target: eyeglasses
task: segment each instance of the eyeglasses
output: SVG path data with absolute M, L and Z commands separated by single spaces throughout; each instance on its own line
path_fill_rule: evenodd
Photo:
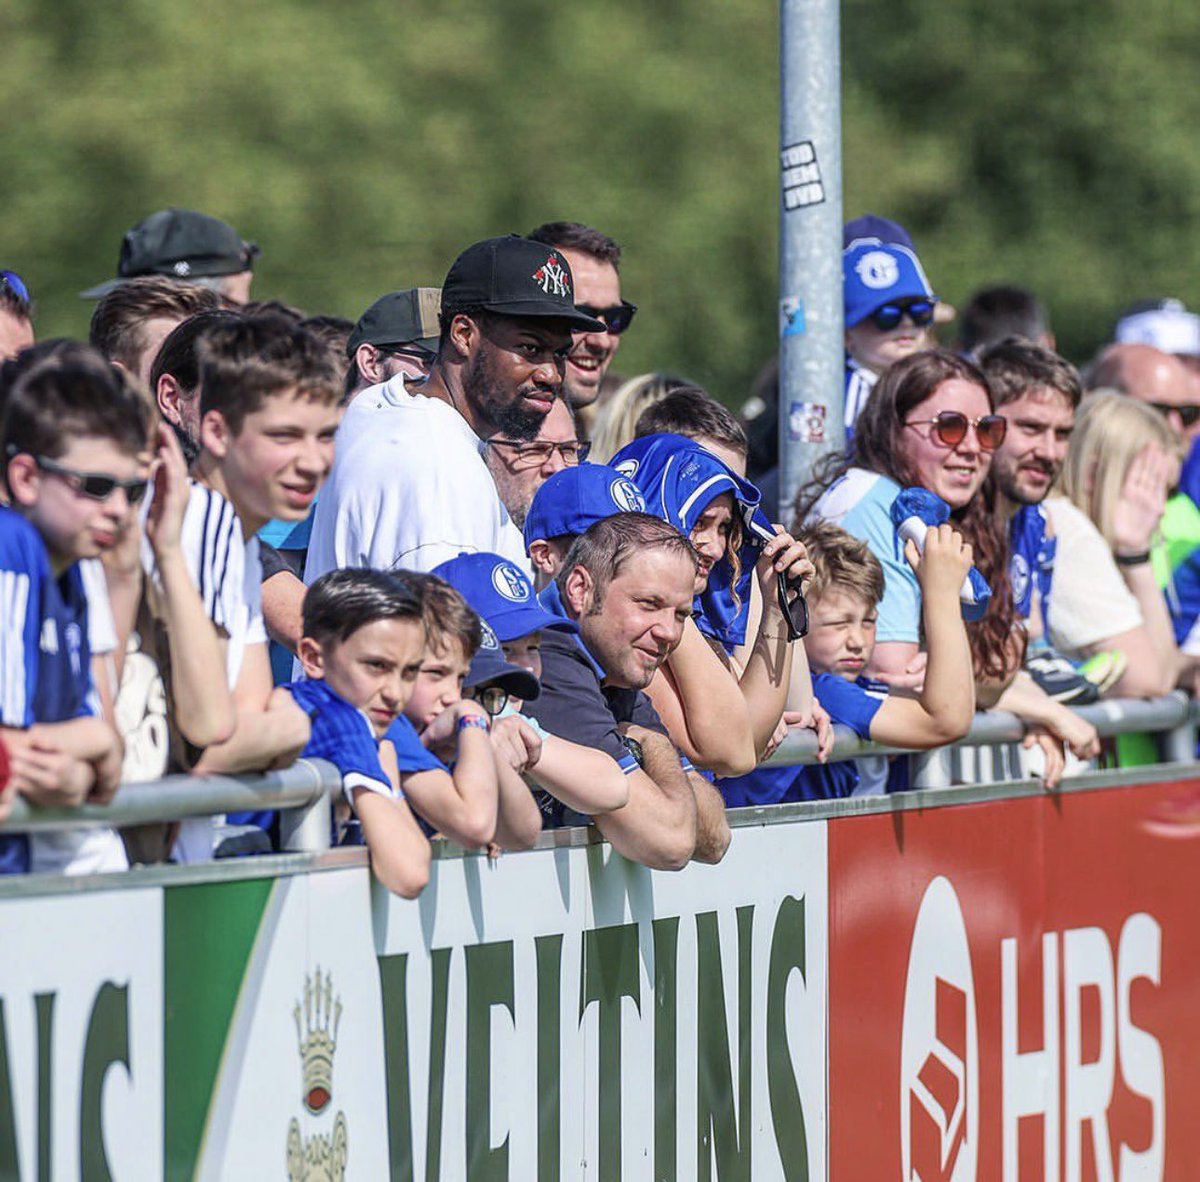
M 932 323 L 935 315 L 935 302 L 928 300 L 912 300 L 905 302 L 897 302 L 884 304 L 871 313 L 869 318 L 879 331 L 888 331 L 897 327 L 906 314 L 915 326 L 924 327 Z
M 955 411 L 941 411 L 931 419 L 907 421 L 905 427 L 932 423 L 934 436 L 938 442 L 947 447 L 955 447 L 964 440 L 970 427 L 974 427 L 979 446 L 986 451 L 993 451 L 1006 439 L 1007 421 L 1004 416 L 992 414 L 971 420 L 963 413 Z
M 490 717 L 497 717 L 505 708 L 509 699 L 509 692 L 500 685 L 487 685 L 474 689 L 474 698 Z
M 807 602 L 801 590 L 801 582 L 789 580 L 785 572 L 777 571 L 778 602 L 787 628 L 789 643 L 801 639 L 808 633 L 810 624 Z
M 43 471 L 63 478 L 78 492 L 91 499 L 105 501 L 119 488 L 123 490 L 129 503 L 136 506 L 144 498 L 149 482 L 147 478 L 120 479 L 107 474 L 87 472 L 71 468 L 43 456 L 35 456 L 34 460 Z
M 21 277 L 16 273 L 10 270 L 0 269 L 0 286 L 8 289 L 23 302 L 29 305 L 32 301 L 31 296 L 27 286 Z
M 577 305 L 578 310 L 605 323 L 607 332 L 614 335 L 619 335 L 628 329 L 637 310 L 637 306 L 623 299 L 618 305 L 602 308 L 581 304 Z
M 1192 404 L 1176 405 L 1157 403 L 1149 403 L 1153 408 L 1170 421 L 1171 415 L 1178 415 L 1183 428 L 1190 428 L 1200 420 L 1200 405 Z
M 376 346 L 380 353 L 387 356 L 413 360 L 427 367 L 431 367 L 437 356 L 432 352 L 418 347 L 398 346 L 394 347 Z
M 574 466 L 586 461 L 592 446 L 590 442 L 576 440 L 561 442 L 542 441 L 520 442 L 497 439 L 485 440 L 485 446 L 508 449 L 510 457 L 509 462 L 513 468 L 530 468 L 540 466 L 547 462 L 553 453 L 557 452 L 567 466 Z

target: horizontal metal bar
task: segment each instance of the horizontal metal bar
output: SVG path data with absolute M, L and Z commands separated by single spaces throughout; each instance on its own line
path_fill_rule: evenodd
M 301 759 L 286 769 L 237 778 L 230 776 L 171 776 L 160 780 L 122 785 L 112 802 L 106 805 L 86 805 L 69 809 L 38 808 L 17 795 L 9 818 L 0 827 L 0 832 L 37 832 L 83 827 L 117 827 L 231 812 L 298 808 L 307 806 L 340 787 L 341 777 L 334 765 L 322 760 Z
M 300 759 L 290 768 L 252 776 L 171 776 L 159 781 L 123 785 L 113 801 L 106 806 L 85 805 L 75 809 L 41 809 L 18 797 L 0 832 L 41 832 L 71 827 L 123 826 L 231 812 L 305 808 L 339 787 L 340 775 L 327 761 Z M 1078 714 L 1095 724 L 1102 737 L 1137 731 L 1165 731 L 1200 718 L 1200 706 L 1179 691 L 1154 700 L 1116 699 L 1077 709 Z M 1020 741 L 1025 727 L 1017 717 L 1007 712 L 989 711 L 978 714 L 968 736 L 952 746 L 972 746 Z M 816 763 L 816 739 L 811 731 L 793 730 L 766 763 L 773 766 Z M 899 754 L 908 750 L 864 741 L 846 727 L 836 726 L 833 762 L 870 754 Z M 585 845 L 600 840 L 593 830 L 563 829 L 544 834 L 538 848 Z M 751 823 L 772 823 L 800 815 L 791 810 L 825 806 L 773 806 Z M 990 790 L 1015 792 L 1016 784 L 974 785 L 954 792 Z M 838 812 L 877 811 L 878 798 L 875 805 L 847 807 L 843 801 Z M 919 803 L 927 793 L 908 793 L 903 799 Z M 447 846 L 442 856 L 454 857 L 457 847 Z M 1178 775 L 1180 763 L 1163 771 Z M 836 815 L 819 811 L 812 816 Z M 733 810 L 731 818 L 746 810 Z
M 816 802 L 794 802 L 729 810 L 728 817 L 732 829 L 769 825 L 801 824 L 873 814 L 965 806 L 1021 797 L 1088 792 L 1195 778 L 1200 788 L 1200 763 L 1186 765 L 1161 765 L 1088 773 L 1065 780 L 1059 788 L 1049 793 L 1039 781 L 1005 782 Z M 367 850 L 357 847 L 314 853 L 274 854 L 182 866 L 169 865 L 141 866 L 117 873 L 82 876 L 44 875 L 0 876 L 0 899 L 183 885 L 222 881 L 285 877 L 368 865 Z M 545 831 L 529 853 L 606 844 L 595 826 Z M 482 851 L 464 851 L 445 839 L 435 838 L 432 843 L 433 860 L 486 857 Z M 528 856 L 521 853 L 505 853 L 504 858 Z
M 1154 732 L 1172 729 L 1200 716 L 1200 706 L 1181 691 L 1175 691 L 1157 699 L 1113 699 L 1074 709 L 1076 713 L 1094 725 L 1102 737 L 1134 732 Z M 1025 724 L 1010 712 L 990 710 L 978 713 L 967 736 L 950 746 L 955 747 L 987 745 L 1020 741 L 1025 735 Z M 817 742 L 814 732 L 794 729 L 766 762 L 770 767 L 817 763 Z M 867 755 L 911 753 L 911 749 L 892 747 L 863 740 L 847 727 L 834 726 L 835 742 L 829 762 L 845 760 Z

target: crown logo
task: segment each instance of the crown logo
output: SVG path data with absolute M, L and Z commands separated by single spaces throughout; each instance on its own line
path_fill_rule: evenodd
M 294 1010 L 302 1067 L 302 1099 L 309 1114 L 318 1114 L 326 1108 L 332 1097 L 333 1056 L 337 1045 L 337 1034 L 343 1007 L 340 997 L 334 999 L 331 973 L 322 974 L 318 965 L 314 977 L 305 976 L 303 1003 L 297 1001 Z

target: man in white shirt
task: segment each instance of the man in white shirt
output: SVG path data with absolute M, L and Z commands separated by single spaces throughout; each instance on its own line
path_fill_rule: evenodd
M 459 255 L 443 283 L 438 356 L 427 379 L 420 386 L 399 376 L 358 396 L 347 411 L 338 432 L 335 464 L 316 511 L 305 574 L 309 584 L 328 570 L 349 566 L 428 571 L 463 552 L 496 552 L 526 568 L 523 541 L 500 499 L 481 454 L 482 442 L 498 433 L 512 439 L 531 441 L 562 391 L 564 368 L 574 331 L 603 331 L 603 323 L 576 309 L 571 269 L 560 251 L 515 235 L 478 242 Z

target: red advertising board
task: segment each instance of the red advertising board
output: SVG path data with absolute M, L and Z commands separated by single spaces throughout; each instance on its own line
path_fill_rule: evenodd
M 831 1178 L 939 1182 L 1076 1182 L 1142 1179 L 1200 1180 L 1200 781 L 1188 780 L 841 819 L 829 823 L 829 1134 Z

